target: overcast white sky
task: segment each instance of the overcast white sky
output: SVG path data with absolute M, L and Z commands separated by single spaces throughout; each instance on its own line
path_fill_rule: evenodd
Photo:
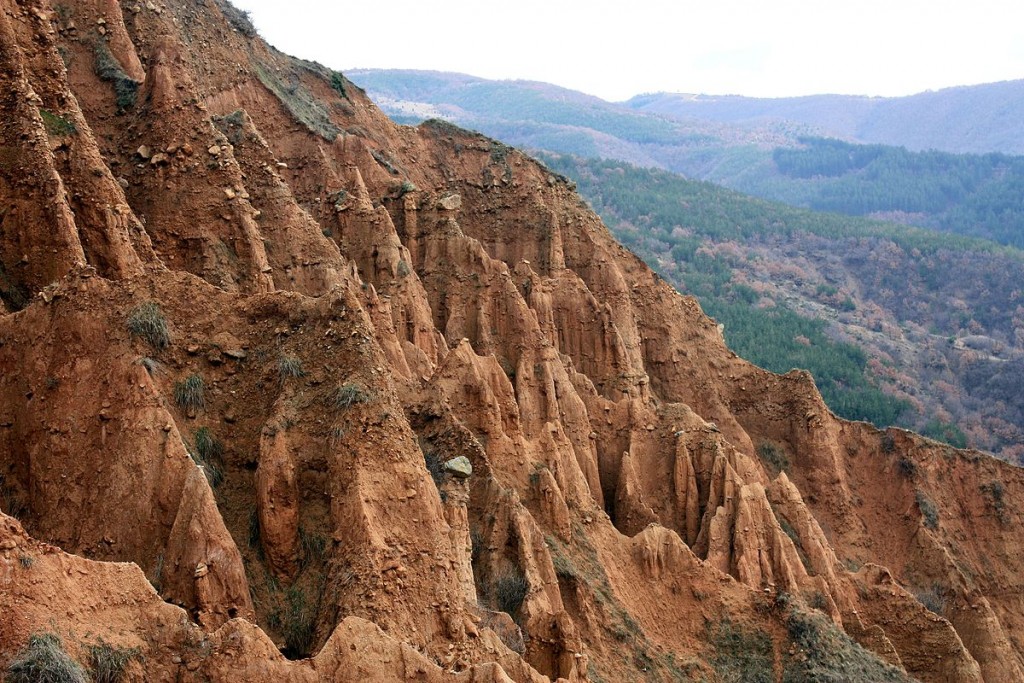
M 1024 78 L 1024 4 L 1018 0 L 700 0 L 632 0 L 627 2 L 536 0 L 493 2 L 403 0 L 340 2 L 308 0 L 233 0 L 236 6 L 249 11 L 262 36 L 281 50 L 343 71 L 354 68 L 409 68 L 454 71 L 487 78 L 541 80 L 618 101 L 639 93 L 661 91 L 774 97 L 826 93 L 896 96 L 953 86 Z

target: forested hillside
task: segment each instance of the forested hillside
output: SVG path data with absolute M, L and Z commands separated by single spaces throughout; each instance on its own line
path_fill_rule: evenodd
M 911 152 L 903 148 L 874 145 L 855 145 L 832 139 L 803 138 L 801 148 L 776 148 L 772 159 L 784 183 L 769 177 L 760 182 L 754 180 L 744 189 L 771 198 L 819 210 L 855 215 L 878 215 L 909 223 L 951 232 L 981 237 L 1024 248 L 1024 158 L 999 154 L 977 155 L 957 155 L 940 152 Z
M 830 407 L 843 417 L 911 427 L 946 441 L 994 450 L 1014 460 L 1024 453 L 1024 403 L 1012 389 L 1023 378 L 1024 309 L 1021 305 L 1024 253 L 983 241 L 880 222 L 812 212 L 747 197 L 708 183 L 690 181 L 674 174 L 614 162 L 544 155 L 552 169 L 571 177 L 619 238 L 682 291 L 696 295 L 705 309 L 723 324 L 728 345 L 753 362 L 780 373 L 795 367 L 810 369 Z

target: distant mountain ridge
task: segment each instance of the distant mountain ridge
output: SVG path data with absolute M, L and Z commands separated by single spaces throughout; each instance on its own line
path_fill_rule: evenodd
M 663 144 L 669 131 L 689 133 L 695 142 L 732 146 L 746 144 L 790 146 L 802 135 L 837 137 L 853 142 L 902 146 L 915 151 L 932 149 L 954 153 L 987 153 L 1024 154 L 1024 80 L 955 87 L 903 97 L 874 97 L 825 94 L 790 98 L 755 98 L 733 95 L 663 93 L 641 94 L 619 104 L 548 83 L 516 80 L 490 80 L 459 73 L 411 70 L 362 69 L 349 72 L 354 81 L 367 89 L 384 110 L 400 119 L 420 120 L 434 116 L 451 119 L 516 144 L 591 156 L 612 156 L 634 163 L 664 167 L 710 179 L 711 175 L 681 168 L 672 150 L 658 149 L 624 152 L 621 143 Z M 525 121 L 534 122 L 533 129 L 510 124 Z M 613 138 L 606 139 L 590 134 L 591 128 Z M 615 154 L 597 154 L 608 148 Z M 581 148 L 566 149 L 571 142 Z
M 699 119 L 735 125 L 754 126 L 785 122 L 810 126 L 822 135 L 840 137 L 859 142 L 903 146 L 916 151 L 933 149 L 957 153 L 989 153 L 1024 154 L 1024 137 L 1019 133 L 1024 127 L 1024 79 L 972 86 L 963 86 L 892 98 L 836 95 L 819 95 L 778 99 L 662 93 L 639 95 L 627 101 L 626 105 L 638 111 L 659 114 L 682 120 Z

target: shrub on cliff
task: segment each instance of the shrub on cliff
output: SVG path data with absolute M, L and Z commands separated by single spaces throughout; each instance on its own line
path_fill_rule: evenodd
M 496 582 L 494 591 L 497 604 L 499 610 L 507 613 L 511 616 L 515 616 L 527 596 L 528 590 L 527 580 L 520 570 L 513 569 L 500 576 Z
M 204 394 L 205 388 L 205 384 L 201 376 L 196 374 L 192 374 L 184 380 L 175 384 L 174 389 L 174 398 L 177 405 L 181 408 L 188 411 L 196 411 L 205 407 L 205 399 Z
M 372 394 L 364 387 L 357 383 L 347 383 L 340 386 L 333 392 L 332 401 L 335 408 L 339 410 L 348 408 L 354 405 L 369 402 L 372 398 Z
M 171 339 L 167 324 L 166 319 L 159 305 L 153 302 L 148 302 L 136 308 L 130 313 L 127 323 L 129 333 L 134 337 L 140 337 L 157 350 L 163 350 L 170 345 Z
M 216 488 L 223 480 L 223 445 L 206 426 L 195 431 L 194 437 L 195 447 L 193 457 L 197 464 L 201 466 L 211 486 Z
M 865 649 L 840 630 L 821 612 L 809 611 L 792 603 L 786 614 L 786 627 L 794 649 L 790 649 L 784 657 L 783 683 L 910 683 L 911 679 L 902 671 L 881 660 L 876 654 Z
M 112 84 L 114 89 L 119 114 L 134 106 L 140 83 L 127 75 L 121 64 L 111 52 L 106 42 L 98 40 L 95 45 L 95 71 L 99 78 Z
M 101 640 L 99 644 L 89 646 L 89 652 L 94 683 L 120 683 L 125 677 L 125 671 L 132 660 L 141 658 L 141 651 L 137 648 L 122 648 L 111 645 Z
M 60 637 L 52 633 L 38 633 L 31 636 L 27 645 L 9 665 L 5 681 L 9 683 L 86 683 L 87 679 L 85 671 L 65 650 Z

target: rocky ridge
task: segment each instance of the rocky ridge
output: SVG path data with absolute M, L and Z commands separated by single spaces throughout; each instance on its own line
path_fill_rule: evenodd
M 510 681 L 689 680 L 724 678 L 730 655 L 722 631 L 764 634 L 769 680 L 826 665 L 847 673 L 869 664 L 889 680 L 1005 682 L 1022 678 L 1021 470 L 986 456 L 833 417 L 805 373 L 773 376 L 735 357 L 693 299 L 681 297 L 620 246 L 562 179 L 510 147 L 444 124 L 396 126 L 339 73 L 280 54 L 260 41 L 239 11 L 214 2 L 0 1 L 0 66 L 6 86 L 0 100 L 0 613 L 0 665 L 9 665 L 34 632 L 55 631 L 80 662 L 97 641 L 139 650 L 126 673 L 138 680 Z M 827 637 L 851 653 L 845 662 L 825 662 L 817 645 Z

